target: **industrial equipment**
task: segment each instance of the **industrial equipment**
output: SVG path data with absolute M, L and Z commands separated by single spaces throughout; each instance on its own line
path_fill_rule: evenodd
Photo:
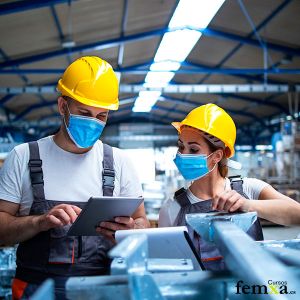
M 245 233 L 256 220 L 257 216 L 255 212 L 226 214 L 213 212 L 204 214 L 191 214 L 186 216 L 187 223 L 205 240 L 218 247 L 225 260 L 228 270 L 216 272 L 195 269 L 192 262 L 189 258 L 179 259 L 173 259 L 149 258 L 149 248 L 147 234 L 137 231 L 123 240 L 108 253 L 113 260 L 111 266 L 111 275 L 103 276 L 71 277 L 66 284 L 66 294 L 68 299 L 76 300 L 83 299 L 89 300 L 104 299 L 130 299 L 134 300 L 141 299 L 229 299 L 299 299 L 300 289 L 300 240 L 271 241 L 255 242 Z M 51 283 L 47 283 L 39 292 L 44 291 L 44 297 L 36 299 L 48 299 L 47 293 L 53 293 L 53 284 L 51 289 Z M 4 266 L 11 266 L 11 262 Z
M 11 299 L 11 281 L 14 276 L 16 267 L 16 257 L 15 252 L 16 254 L 15 248 L 11 247 L 6 247 L 8 248 L 0 248 L 0 299 L 4 299 L 6 300 Z
M 148 240 L 145 234 L 135 234 L 127 238 L 110 251 L 110 255 L 113 259 L 110 276 L 86 277 L 70 278 L 66 284 L 67 298 L 72 299 L 197 299 L 243 299 L 265 297 L 262 299 L 298 299 L 300 291 L 300 270 L 299 266 L 300 256 L 300 240 L 258 243 L 252 240 L 245 232 L 256 219 L 256 213 L 232 214 L 195 214 L 187 215 L 187 222 L 198 233 L 213 244 L 217 245 L 225 259 L 229 271 L 215 272 L 190 270 L 190 261 L 161 259 L 161 260 L 150 259 L 148 255 Z M 282 254 L 274 253 L 276 245 L 286 253 Z

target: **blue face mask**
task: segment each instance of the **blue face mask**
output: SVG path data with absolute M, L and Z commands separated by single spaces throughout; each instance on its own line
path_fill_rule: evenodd
M 69 110 L 69 126 L 66 125 L 65 116 L 64 119 L 65 126 L 69 136 L 78 148 L 87 148 L 93 146 L 100 137 L 104 128 L 106 123 L 92 117 L 89 117 L 71 114 Z
M 214 169 L 216 165 L 210 170 L 208 168 L 207 160 L 209 156 L 211 156 L 213 153 L 207 156 L 206 155 L 182 154 L 178 152 L 175 157 L 174 162 L 185 180 L 194 180 L 199 179 L 203 177 L 209 173 Z

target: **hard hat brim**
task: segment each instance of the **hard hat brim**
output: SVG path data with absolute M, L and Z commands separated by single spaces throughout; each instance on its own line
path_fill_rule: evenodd
M 85 98 L 78 95 L 76 95 L 62 84 L 61 79 L 60 79 L 57 86 L 57 90 L 60 91 L 63 96 L 67 96 L 77 101 L 89 106 L 98 108 L 102 108 L 110 110 L 118 110 L 119 106 L 119 102 L 118 98 L 116 98 L 115 103 L 111 103 L 107 105 L 103 102 L 100 104 L 99 105 L 99 101 L 94 100 Z
M 226 157 L 229 158 L 233 157 L 235 153 L 234 147 L 230 146 L 232 145 L 226 145 L 225 143 L 225 149 Z M 186 125 L 188 124 L 184 124 L 184 122 L 172 122 L 171 124 L 180 134 L 182 125 Z M 188 126 L 192 127 L 198 130 L 206 132 L 205 131 L 203 128 L 203 130 L 199 128 L 193 127 L 195 126 L 188 125 Z
M 172 122 L 171 125 L 174 126 L 177 131 L 180 132 L 181 122 Z

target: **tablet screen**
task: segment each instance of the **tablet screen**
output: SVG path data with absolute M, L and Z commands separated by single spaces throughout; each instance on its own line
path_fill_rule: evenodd
M 98 235 L 95 228 L 103 221 L 114 221 L 114 218 L 120 216 L 126 216 L 131 217 L 143 201 L 144 199 L 140 197 L 139 198 L 129 197 L 91 197 L 75 221 L 70 228 L 67 234 L 74 236 L 94 236 Z

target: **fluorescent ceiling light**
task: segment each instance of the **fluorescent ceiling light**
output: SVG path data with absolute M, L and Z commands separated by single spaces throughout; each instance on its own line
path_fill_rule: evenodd
M 161 92 L 159 91 L 140 91 L 139 96 L 145 99 L 149 99 L 158 98 L 161 94 Z
M 180 64 L 179 62 L 169 61 L 163 61 L 165 62 L 161 62 L 153 63 L 150 67 L 151 71 L 147 73 L 144 86 L 147 87 L 163 87 L 167 85 L 174 76 L 175 73 L 169 71 L 175 71 L 179 69 L 180 68 Z M 168 72 L 163 72 L 166 71 Z
M 225 0 L 181 0 L 178 5 L 171 19 L 169 24 L 169 28 L 172 29 L 180 27 L 187 27 L 206 28 L 222 5 Z
M 135 112 L 150 112 L 153 106 L 156 102 L 159 97 L 160 97 L 161 93 L 160 91 L 142 91 L 139 93 L 139 97 L 136 99 L 135 104 L 132 110 Z
M 237 151 L 248 151 L 252 150 L 252 146 L 250 145 L 238 145 L 235 147 Z
M 148 72 L 146 77 L 144 86 L 149 87 L 163 87 L 167 85 L 174 76 L 176 74 L 173 72 Z
M 180 63 L 176 61 L 167 61 L 169 60 L 161 62 L 156 62 L 151 65 L 150 68 L 151 71 L 175 71 L 179 69 L 180 67 Z
M 173 32 L 169 32 L 165 33 L 160 45 L 154 58 L 155 62 L 170 60 L 179 62 L 183 62 L 191 51 L 201 36 L 201 33 L 197 31 L 185 29 L 186 30 L 178 30 Z
M 149 87 L 163 87 L 169 84 L 176 72 L 180 67 L 181 63 L 184 61 L 200 38 L 202 34 L 196 29 L 205 29 L 211 21 L 224 2 L 226 0 L 181 0 L 177 6 L 168 26 L 172 31 L 165 33 L 155 55 L 153 64 L 150 66 L 150 70 L 145 77 L 145 82 L 144 86 Z M 134 106 L 133 111 L 138 112 L 138 111 L 149 112 L 161 95 L 161 92 L 155 92 L 152 94 L 141 94 L 144 93 L 152 93 L 149 91 L 145 92 L 140 92 Z
M 256 145 L 255 148 L 255 150 L 260 151 L 271 150 L 273 149 L 272 145 Z

